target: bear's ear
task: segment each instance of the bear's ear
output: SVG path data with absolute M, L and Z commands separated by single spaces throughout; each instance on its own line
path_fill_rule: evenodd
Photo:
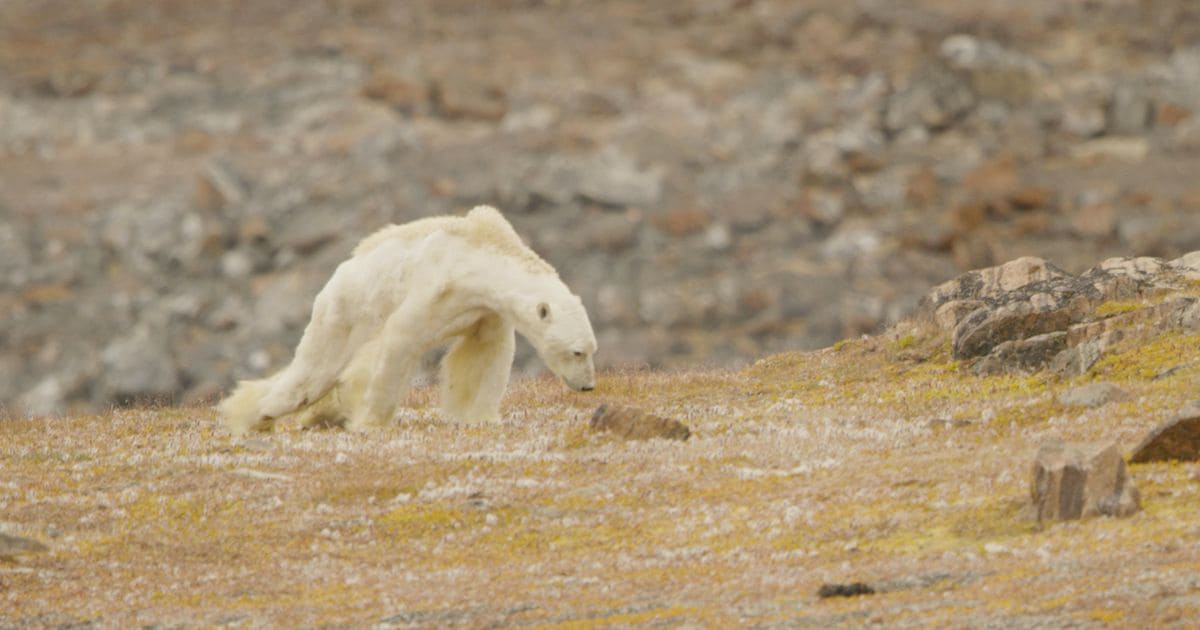
M 550 306 L 546 302 L 542 302 L 537 305 L 537 311 L 539 319 L 543 321 L 550 321 Z

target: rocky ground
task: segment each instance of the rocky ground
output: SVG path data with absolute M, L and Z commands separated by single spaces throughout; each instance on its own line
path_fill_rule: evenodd
M 0 422 L 0 627 L 595 627 L 818 627 L 878 625 L 899 628 L 1191 627 L 1200 613 L 1200 431 L 1172 461 L 1132 456 L 1122 483 L 1139 497 L 1125 516 L 1039 522 L 1032 500 L 1034 455 L 1046 444 L 1114 442 L 1121 455 L 1132 451 L 1163 422 L 1184 413 L 1196 418 L 1200 362 L 1200 251 L 1176 260 L 1116 259 L 1074 276 L 1032 258 L 966 274 L 927 293 L 916 316 L 879 336 L 859 338 L 820 351 L 774 354 L 738 371 L 604 371 L 591 394 L 574 393 L 545 378 L 522 378 L 511 386 L 500 424 L 462 425 L 440 419 L 430 386 L 414 392 L 398 425 L 366 434 L 302 430 L 286 420 L 275 433 L 234 439 L 220 428 L 209 408 L 151 408 Z M 1066 337 L 1053 353 L 1043 349 L 1059 331 Z M 1094 361 L 1081 349 L 1098 342 Z
M 207 401 L 238 379 L 284 364 L 307 318 L 311 297 L 358 239 L 385 223 L 494 203 L 583 296 L 599 332 L 602 365 L 699 366 L 744 363 L 775 350 L 818 347 L 892 323 L 911 310 L 927 287 L 965 270 L 1037 254 L 1074 273 L 1109 255 L 1177 256 L 1200 245 L 1200 9 L 1190 0 L 915 2 L 715 0 L 653 5 L 630 1 L 383 2 L 371 0 L 137 1 L 11 0 L 0 4 L 0 408 L 17 415 L 93 409 L 140 400 Z M 519 368 L 539 369 L 523 346 Z

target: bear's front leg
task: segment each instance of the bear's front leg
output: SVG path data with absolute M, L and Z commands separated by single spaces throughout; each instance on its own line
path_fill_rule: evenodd
M 509 380 L 515 348 L 515 333 L 512 326 L 495 313 L 481 319 L 473 329 L 459 339 L 443 359 L 441 374 L 441 400 L 443 411 L 452 418 L 468 422 L 492 422 L 500 420 L 500 404 Z

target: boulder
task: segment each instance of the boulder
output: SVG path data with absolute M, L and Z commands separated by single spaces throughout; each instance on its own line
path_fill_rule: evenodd
M 1042 446 L 1038 451 L 1034 464 L 1031 490 L 1032 504 L 1039 523 L 1085 518 L 1098 515 L 1117 516 L 1128 516 L 1140 510 L 1140 497 L 1114 441 L 1095 443 L 1053 443 Z
M 1015 371 L 1031 372 L 1039 369 L 1063 351 L 1066 346 L 1067 334 L 1061 330 L 1023 339 L 1004 342 L 998 345 L 986 356 L 972 366 L 972 371 L 977 374 L 997 374 Z
M 180 374 L 171 353 L 165 330 L 144 322 L 139 324 L 128 334 L 109 343 L 102 352 L 104 391 L 108 400 L 119 404 L 168 397 L 176 393 L 180 382 Z
M 591 418 L 590 427 L 593 432 L 607 431 L 628 440 L 642 440 L 654 438 L 660 438 L 684 441 L 690 437 L 690 429 L 677 421 L 648 414 L 636 408 L 624 407 L 613 407 L 603 404 L 598 407 Z
M 1156 427 L 1135 447 L 1129 463 L 1143 463 L 1174 460 L 1179 461 L 1195 461 L 1200 459 L 1200 410 L 1193 404 L 1181 415 Z

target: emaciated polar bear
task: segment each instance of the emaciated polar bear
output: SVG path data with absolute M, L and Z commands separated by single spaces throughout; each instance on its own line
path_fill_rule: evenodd
M 593 390 L 596 340 L 583 304 L 560 279 L 553 267 L 528 248 L 498 210 L 489 206 L 477 206 L 464 217 L 433 217 L 383 228 L 358 244 L 351 258 L 341 264 L 315 299 L 312 314 L 290 365 L 269 378 L 242 382 L 219 406 L 224 424 L 235 433 L 271 430 L 277 418 L 299 412 L 302 425 L 345 424 L 348 429 L 362 430 L 388 423 L 408 390 L 411 377 L 426 350 L 457 337 L 441 364 L 442 407 L 451 417 L 468 421 L 498 420 L 500 403 L 510 375 L 517 331 L 529 340 L 547 366 L 575 391 Z

